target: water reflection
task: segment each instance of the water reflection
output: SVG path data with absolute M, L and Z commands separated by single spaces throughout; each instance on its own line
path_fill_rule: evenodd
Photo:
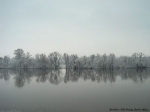
M 6 81 L 10 79 L 10 74 L 9 74 L 7 69 L 1 69 L 0 72 L 0 79 L 4 79 Z
M 47 69 L 42 70 L 38 69 L 18 69 L 20 70 L 14 69 L 0 69 L 0 79 L 5 79 L 3 80 L 7 81 L 11 78 L 9 77 L 12 76 L 14 80 L 14 83 L 16 87 L 22 87 L 26 84 L 24 83 L 29 83 L 31 82 L 33 78 L 35 78 L 37 83 L 49 81 L 52 84 L 58 85 L 61 82 L 67 83 L 70 82 L 76 82 L 80 79 L 81 79 L 85 80 L 83 81 L 90 80 L 94 82 L 98 82 L 98 83 L 102 81 L 107 82 L 115 83 L 116 79 L 118 76 L 121 77 L 122 80 L 131 80 L 136 83 L 143 83 L 146 79 L 150 78 L 150 70 L 148 69 L 118 69 L 114 70 L 106 69 L 86 69 L 70 70 L 66 70 L 66 71 L 62 69 L 61 70 Z

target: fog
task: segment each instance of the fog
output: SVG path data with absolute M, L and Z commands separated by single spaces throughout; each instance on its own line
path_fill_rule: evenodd
M 116 0 L 111 1 L 111 0 L 106 1 L 104 0 L 95 0 L 91 1 L 87 0 L 75 0 L 77 1 L 61 0 L 57 1 L 53 0 L 47 0 L 41 1 L 37 0 L 27 1 L 18 1 L 20 0 L 7 1 L 5 0 L 0 2 L 0 16 L 1 14 L 0 23 L 0 56 L 8 55 L 12 58 L 14 56 L 12 52 L 14 49 L 21 48 L 29 52 L 33 55 L 36 55 L 36 53 L 45 53 L 47 56 L 49 52 L 59 51 L 58 52 L 62 53 L 66 52 L 70 54 L 78 54 L 79 56 L 95 54 L 97 53 L 102 54 L 106 53 L 107 54 L 113 53 L 117 56 L 125 55 L 129 56 L 136 52 L 142 52 L 147 55 L 150 55 L 149 46 L 150 37 L 149 39 L 150 31 L 149 33 L 150 27 L 150 16 L 149 9 L 150 1 L 148 0 L 140 1 L 142 0 L 128 0 L 124 1 Z

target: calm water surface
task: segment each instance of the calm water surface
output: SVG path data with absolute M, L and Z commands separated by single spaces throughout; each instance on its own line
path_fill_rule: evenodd
M 139 110 L 138 112 L 150 112 L 150 69 L 144 69 L 136 70 L 138 69 L 118 70 L 85 70 L 67 71 L 63 69 L 59 70 L 60 71 L 54 70 L 40 70 L 36 69 L 22 70 L 16 70 L 0 69 L 0 112 L 4 110 L 9 110 L 9 111 L 14 109 L 23 112 L 102 112 L 110 112 L 110 108 L 113 109 L 119 109 L 115 111 L 112 110 L 111 112 L 132 112 L 132 109 L 146 109 L 145 111 Z

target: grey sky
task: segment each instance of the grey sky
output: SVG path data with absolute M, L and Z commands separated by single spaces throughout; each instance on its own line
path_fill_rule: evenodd
M 8 55 L 11 57 L 15 56 L 13 54 L 14 50 L 18 48 L 22 48 L 26 52 L 30 52 L 34 57 L 36 53 L 43 53 L 48 54 L 55 51 L 62 53 L 77 54 L 81 56 L 85 55 L 109 53 L 114 53 L 118 56 L 123 55 L 130 55 L 136 52 L 142 52 L 147 55 L 150 55 L 150 16 L 150 0 L 0 0 L 0 56 Z

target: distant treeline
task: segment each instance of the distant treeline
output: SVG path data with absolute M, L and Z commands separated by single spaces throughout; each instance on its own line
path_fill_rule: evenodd
M 25 53 L 24 50 L 20 49 L 16 49 L 18 50 L 14 50 L 14 53 L 15 57 L 11 58 L 8 56 L 0 57 L 0 68 L 22 68 L 26 69 L 29 68 L 35 68 L 48 69 L 46 68 L 57 69 L 63 68 L 70 69 L 84 69 L 101 68 L 105 69 L 107 68 L 111 69 L 116 68 L 143 68 L 150 67 L 150 57 L 148 56 L 146 56 L 142 53 L 135 53 L 130 56 L 124 56 L 116 57 L 115 54 L 111 53 L 109 55 L 103 54 L 102 55 L 98 54 L 94 54 L 90 56 L 87 56 L 79 57 L 75 54 L 68 55 L 70 54 L 65 53 L 62 55 L 59 54 L 61 53 L 55 52 L 50 53 L 47 57 L 45 54 L 36 54 L 35 57 L 32 57 L 29 52 Z

